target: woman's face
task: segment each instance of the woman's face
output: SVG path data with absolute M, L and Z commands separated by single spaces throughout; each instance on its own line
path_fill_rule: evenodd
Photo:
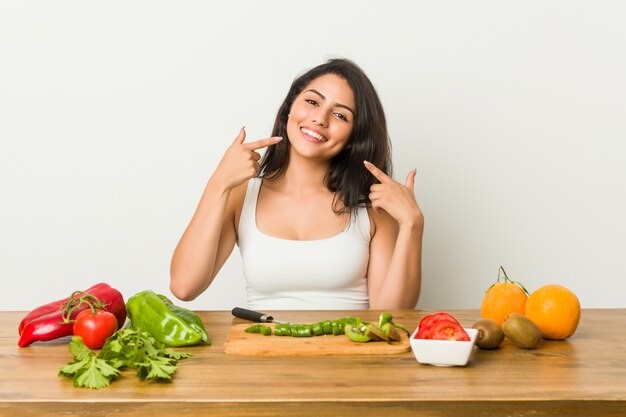
M 296 98 L 293 103 L 289 115 L 287 125 L 287 133 L 293 152 L 309 158 L 327 161 L 336 155 L 346 146 L 354 125 L 355 100 L 353 92 L 346 80 L 335 74 L 325 74 L 311 81 Z

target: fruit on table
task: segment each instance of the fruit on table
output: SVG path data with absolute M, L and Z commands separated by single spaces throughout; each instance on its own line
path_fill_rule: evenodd
M 495 321 L 491 319 L 482 319 L 473 324 L 472 328 L 479 330 L 475 341 L 476 346 L 482 349 L 495 349 L 499 347 L 503 341 L 505 336 L 501 326 Z
M 525 315 L 537 325 L 541 331 L 543 338 L 549 339 L 560 340 L 566 339 L 574 334 L 577 328 L 580 319 L 581 309 L 579 300 L 575 294 L 570 290 L 560 285 L 551 284 L 543 286 L 532 293 L 528 298 L 525 309 Z
M 542 339 L 541 331 L 533 321 L 522 315 L 516 312 L 509 314 L 502 325 L 502 330 L 507 337 L 518 347 L 526 349 L 534 349 L 538 346 Z
M 372 340 L 367 333 L 367 326 L 363 325 L 358 325 L 346 324 L 344 328 L 345 333 L 349 339 L 355 342 L 363 343 Z
M 500 266 L 496 282 L 487 289 L 481 304 L 481 317 L 491 319 L 495 321 L 499 324 L 503 323 L 505 319 L 510 313 L 515 312 L 524 315 L 525 313 L 526 301 L 528 297 L 528 292 L 521 283 L 509 279 L 502 266 Z
M 387 341 L 391 340 L 391 337 L 387 334 L 380 328 L 374 325 L 370 324 L 369 326 L 366 326 L 365 330 L 365 334 L 369 339 L 367 340 L 382 341 Z

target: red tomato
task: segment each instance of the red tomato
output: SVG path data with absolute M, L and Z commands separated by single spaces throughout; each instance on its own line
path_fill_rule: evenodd
M 97 310 L 95 315 L 91 309 L 82 310 L 77 316 L 73 328 L 73 334 L 81 337 L 85 345 L 91 349 L 100 349 L 104 344 L 107 338 L 114 334 L 118 328 L 117 319 L 113 313 L 102 310 Z
M 443 340 L 464 341 L 468 341 L 471 339 L 467 333 L 461 326 L 458 322 L 453 321 L 443 319 L 445 320 L 440 320 L 433 324 L 432 329 L 431 327 L 429 338 L 433 340 Z
M 451 321 L 460 325 L 460 323 L 451 315 L 447 313 L 443 312 L 439 312 L 434 314 L 428 315 L 422 318 L 418 326 L 419 328 L 418 332 L 415 338 L 429 339 L 433 325 L 440 320 L 446 320 Z

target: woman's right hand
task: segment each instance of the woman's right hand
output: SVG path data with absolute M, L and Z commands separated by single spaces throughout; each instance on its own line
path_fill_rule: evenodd
M 242 128 L 235 140 L 225 153 L 216 170 L 211 178 L 211 182 L 217 183 L 223 191 L 229 191 L 255 176 L 259 169 L 259 162 L 261 155 L 256 151 L 265 147 L 273 145 L 281 141 L 283 137 L 272 137 L 248 143 L 244 143 L 246 136 L 245 128 Z

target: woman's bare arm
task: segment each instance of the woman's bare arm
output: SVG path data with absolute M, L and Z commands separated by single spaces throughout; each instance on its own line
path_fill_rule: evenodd
M 211 283 L 231 253 L 236 242 L 235 212 L 243 203 L 247 181 L 258 172 L 260 155 L 256 150 L 278 143 L 282 138 L 274 137 L 245 143 L 245 130 L 241 129 L 240 133 L 228 149 L 206 186 L 195 213 L 179 242 L 173 254 L 170 271 L 170 289 L 175 296 L 182 300 L 192 300 L 202 293 Z
M 372 164 L 366 163 L 366 168 L 382 183 L 371 186 L 370 199 L 372 203 L 371 215 L 374 227 L 374 231 L 370 245 L 370 260 L 368 268 L 368 281 L 370 305 L 371 309 L 391 309 L 414 308 L 419 298 L 421 287 L 421 262 L 424 221 L 423 215 L 415 199 L 413 188 L 414 184 L 415 169 L 408 173 L 405 185 L 401 184 L 390 178 Z

